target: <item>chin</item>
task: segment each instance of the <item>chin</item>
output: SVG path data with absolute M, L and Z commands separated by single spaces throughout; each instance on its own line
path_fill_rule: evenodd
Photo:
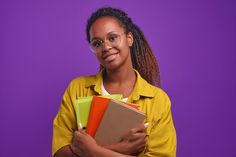
M 114 63 L 110 63 L 104 66 L 106 68 L 104 69 L 111 70 L 116 70 L 120 68 L 120 64 Z

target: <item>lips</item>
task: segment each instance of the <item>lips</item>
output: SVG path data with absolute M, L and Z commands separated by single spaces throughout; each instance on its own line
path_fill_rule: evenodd
M 102 58 L 105 60 L 103 61 L 109 62 L 115 59 L 118 53 L 107 53 L 102 56 Z

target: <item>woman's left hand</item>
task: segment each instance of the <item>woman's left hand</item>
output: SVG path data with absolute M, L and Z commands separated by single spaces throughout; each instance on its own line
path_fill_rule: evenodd
M 146 145 L 147 139 L 147 138 L 145 131 L 146 127 L 147 129 L 148 124 L 141 124 L 136 127 L 129 130 L 125 136 L 124 134 L 124 136 L 120 142 L 110 145 L 103 146 L 103 147 L 117 152 L 123 154 L 130 155 L 134 155 L 138 154 L 143 151 Z

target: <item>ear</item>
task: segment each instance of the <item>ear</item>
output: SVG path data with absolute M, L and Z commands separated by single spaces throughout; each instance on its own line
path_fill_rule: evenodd
M 129 46 L 130 48 L 133 44 L 133 35 L 130 31 L 127 35 L 127 38 Z

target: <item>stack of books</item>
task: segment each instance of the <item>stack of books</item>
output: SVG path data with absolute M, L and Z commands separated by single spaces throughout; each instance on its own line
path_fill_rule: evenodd
M 99 96 L 81 97 L 76 100 L 73 104 L 76 112 L 77 124 L 78 126 L 82 126 L 90 136 L 94 137 L 97 143 L 101 145 L 106 145 L 113 144 L 119 142 L 129 129 L 136 127 L 139 124 L 143 123 L 146 116 L 143 112 L 139 111 L 139 105 L 127 102 L 122 102 L 122 95 L 110 95 L 108 96 Z

